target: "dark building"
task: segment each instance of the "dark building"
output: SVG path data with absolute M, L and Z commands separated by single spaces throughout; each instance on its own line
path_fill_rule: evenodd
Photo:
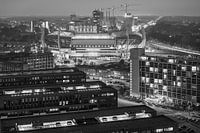
M 52 54 L 53 53 L 47 52 L 43 53 L 11 53 L 5 54 L 0 57 L 0 61 L 2 62 L 11 61 L 20 61 L 24 63 L 22 64 L 26 64 L 26 67 L 22 70 L 31 70 L 46 69 L 50 69 L 55 67 L 54 60 L 54 58 Z
M 58 36 L 56 35 L 49 35 L 45 38 L 47 38 L 46 42 L 47 42 L 49 46 L 55 48 L 59 48 L 58 43 Z M 60 41 L 60 48 L 70 48 L 71 41 L 71 37 L 61 36 L 59 37 Z
M 187 104 L 200 104 L 200 61 L 196 59 L 198 58 L 180 56 L 160 55 L 155 56 L 145 54 L 144 49 L 138 48 L 134 48 L 136 49 L 131 49 L 131 55 L 130 72 L 131 78 L 130 94 L 133 95 L 139 96 L 143 98 L 150 97 L 155 97 L 169 103 L 176 104 L 186 105 Z
M 13 87 L 17 87 L 34 86 L 42 86 L 42 87 L 46 85 L 55 85 L 68 84 L 72 84 L 81 83 L 86 81 L 86 74 L 83 72 L 75 68 L 71 68 L 65 69 L 67 68 L 61 69 L 61 68 L 59 69 L 54 69 L 27 71 L 18 72 L 2 73 L 0 75 L 0 88 L 2 88 L 0 91 L 6 90 L 13 89 Z
M 167 132 L 171 133 L 176 131 L 178 126 L 176 122 L 172 120 L 165 116 L 157 116 L 156 111 L 144 105 L 138 106 L 126 107 L 107 109 L 89 111 L 85 111 L 74 113 L 63 113 L 47 115 L 37 115 L 25 117 L 7 118 L 1 118 L 1 129 L 2 133 L 15 132 L 24 132 L 38 133 L 57 132 L 64 133 L 68 132 L 75 133 L 133 133 L 131 132 L 137 133 L 141 133 L 145 132 L 150 133 L 159 133 L 163 132 L 167 133 Z
M 104 15 L 103 17 L 103 12 L 99 10 L 95 10 L 92 12 L 93 16 L 92 21 L 93 19 L 93 24 L 97 26 L 97 32 L 99 33 L 102 29 L 102 23 L 103 19 Z
M 0 113 L 1 117 L 9 117 L 31 115 L 48 114 L 58 112 L 80 111 L 83 110 L 94 110 L 106 108 L 110 108 L 117 107 L 117 91 L 107 86 L 101 82 L 86 82 L 84 83 L 71 84 L 63 85 L 46 86 L 22 87 L 17 87 L 13 90 L 4 90 L 1 95 L 0 108 Z
M 27 65 L 23 64 L 23 62 L 19 61 L 0 61 L 0 72 L 11 72 L 23 70 L 27 67 L 25 66 Z
M 0 106 L 0 114 L 2 117 L 19 116 L 38 114 L 45 113 L 59 112 L 63 111 L 66 112 L 70 111 L 87 110 L 116 107 L 117 105 L 117 91 L 101 82 L 93 81 L 95 82 L 86 82 L 86 74 L 83 72 L 75 68 L 55 69 L 29 71 L 6 73 L 0 75 L 0 93 L 1 97 Z
M 102 12 L 99 10 L 95 10 L 92 12 L 93 16 L 93 23 L 97 25 L 101 25 L 101 20 L 102 22 L 104 15 L 103 17 L 103 12 Z

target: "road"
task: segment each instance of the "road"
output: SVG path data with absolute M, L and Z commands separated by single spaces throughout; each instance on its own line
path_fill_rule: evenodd
M 157 47 L 161 49 L 165 49 L 175 51 L 177 51 L 190 54 L 195 55 L 200 55 L 200 52 L 198 51 L 191 50 L 187 49 L 174 46 L 171 46 L 165 45 L 162 43 L 152 43 L 149 45 L 155 46 L 153 47 Z
M 118 107 L 132 106 L 139 105 L 143 105 L 143 104 L 130 101 L 124 99 L 118 98 Z

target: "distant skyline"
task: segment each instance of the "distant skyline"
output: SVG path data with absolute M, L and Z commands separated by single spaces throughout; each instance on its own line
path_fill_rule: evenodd
M 129 9 L 133 9 L 135 10 L 130 10 L 131 13 L 137 15 L 150 15 L 173 16 L 200 16 L 200 0 L 0 0 L 0 16 L 68 16 L 71 14 L 76 14 L 82 16 L 91 16 L 92 11 L 95 9 L 105 8 L 120 7 L 121 4 L 126 3 L 131 4 L 131 5 L 135 4 L 135 6 L 131 6 L 127 8 Z M 117 15 L 123 15 L 124 12 L 118 9 L 115 13 Z

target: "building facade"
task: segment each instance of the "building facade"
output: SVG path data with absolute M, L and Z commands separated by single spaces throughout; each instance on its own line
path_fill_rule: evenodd
M 73 35 L 71 45 L 71 49 L 74 50 L 74 55 L 72 52 L 71 56 L 84 57 L 90 57 L 111 56 L 120 56 L 120 53 L 117 52 L 116 45 L 116 41 L 115 37 L 112 36 L 108 34 L 78 34 L 74 36 Z
M 83 83 L 72 84 L 48 86 L 22 87 L 16 87 L 13 91 L 13 89 L 4 90 L 1 96 L 0 110 L 1 117 L 15 117 L 28 115 L 45 114 L 49 114 L 57 112 L 83 111 L 84 110 L 96 110 L 106 108 L 113 108 L 117 107 L 117 91 L 107 86 L 101 82 L 87 82 Z
M 159 56 L 145 55 L 144 49 L 137 48 L 135 49 L 131 49 L 131 63 L 130 68 L 131 82 L 131 86 L 130 94 L 133 95 L 139 96 L 144 98 L 154 96 L 161 99 L 164 102 L 170 102 L 174 104 L 183 104 L 181 105 L 190 104 L 200 104 L 200 61 L 196 59 L 189 57 L 183 57 L 177 56 L 179 57 L 167 56 Z
M 72 31 L 78 34 L 81 33 L 98 33 L 98 26 L 97 25 L 89 24 L 70 24 L 69 27 L 69 31 Z
M 36 86 L 40 85 L 42 86 L 49 85 L 53 85 L 70 84 L 81 83 L 86 82 L 86 75 L 84 72 L 77 70 L 79 69 L 71 68 L 67 69 L 63 69 L 59 68 L 61 69 L 52 69 L 28 71 L 17 72 L 5 73 L 1 73 L 0 76 L 0 88 L 2 88 L 0 91 L 2 91 L 5 89 L 11 89 L 14 87 L 32 86 Z
M 5 54 L 1 57 L 0 58 L 0 59 L 2 62 L 11 61 L 11 62 L 16 61 L 22 62 L 22 63 L 27 66 L 22 69 L 23 70 L 31 70 L 46 69 L 50 69 L 55 67 L 54 58 L 52 54 L 53 53 L 48 52 L 42 53 L 27 53 L 21 52 L 23 53 L 11 53 Z
M 1 61 L 0 64 L 0 73 L 7 72 L 19 71 L 25 69 L 26 68 L 26 64 L 21 63 L 23 62 L 17 61 Z
M 65 69 L 62 68 L 58 69 L 53 69 L 29 71 L 6 73 L 0 75 L 0 95 L 1 99 L 0 104 L 0 115 L 3 117 L 12 117 L 38 114 L 60 112 L 64 112 L 84 110 L 89 110 L 107 108 L 117 107 L 117 90 L 110 87 L 99 81 L 90 82 L 86 82 L 86 74 L 83 72 L 75 68 L 71 68 Z

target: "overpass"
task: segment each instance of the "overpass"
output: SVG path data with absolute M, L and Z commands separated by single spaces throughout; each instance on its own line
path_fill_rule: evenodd
M 151 46 L 161 49 L 167 50 L 176 51 L 189 54 L 196 55 L 200 56 L 200 51 L 197 51 L 183 48 L 174 46 L 166 45 L 162 43 L 150 43 L 149 45 L 151 48 Z

